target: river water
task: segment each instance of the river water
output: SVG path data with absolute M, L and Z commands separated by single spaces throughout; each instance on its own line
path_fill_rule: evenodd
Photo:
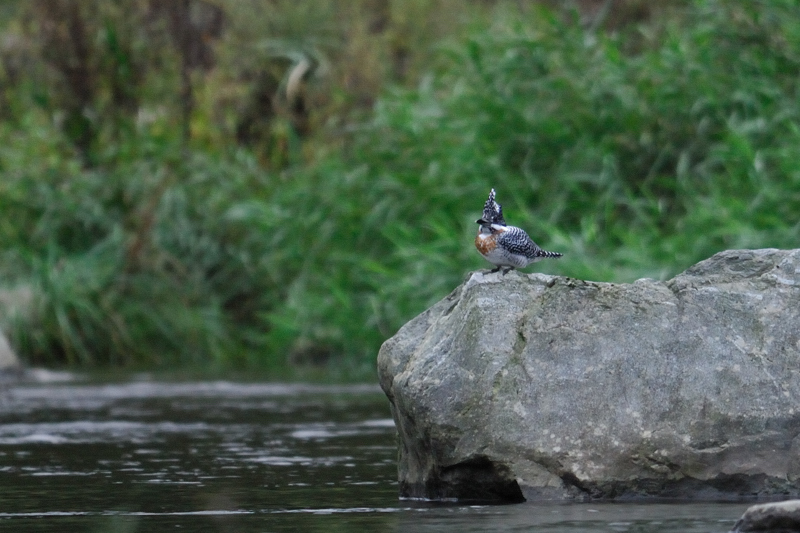
M 397 498 L 395 433 L 385 396 L 374 385 L 336 386 L 226 382 L 166 382 L 139 378 L 127 382 L 101 383 L 85 380 L 0 383 L 0 531 L 27 532 L 145 532 L 170 531 L 213 532 L 480 532 L 491 531 L 573 533 L 584 532 L 637 532 L 726 533 L 749 504 L 525 504 L 501 506 L 447 505 L 402 501 Z

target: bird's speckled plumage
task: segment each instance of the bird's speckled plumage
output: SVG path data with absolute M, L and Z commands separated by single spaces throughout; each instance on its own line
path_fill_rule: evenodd
M 484 205 L 482 220 L 493 224 L 506 225 L 502 212 L 502 206 L 495 201 L 495 191 L 492 187 L 488 198 Z
M 475 242 L 476 247 L 482 256 L 497 267 L 494 271 L 499 270 L 503 267 L 509 267 L 504 272 L 516 268 L 523 268 L 534 262 L 547 258 L 558 258 L 564 254 L 542 250 L 521 228 L 506 225 L 502 213 L 502 208 L 495 200 L 495 192 L 493 188 L 484 206 L 483 217 L 476 221 L 480 226 Z

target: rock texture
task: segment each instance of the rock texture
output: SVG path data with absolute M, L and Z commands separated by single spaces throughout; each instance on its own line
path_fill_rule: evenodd
M 800 532 L 800 500 L 791 500 L 777 503 L 767 503 L 750 507 L 736 523 L 731 533 L 761 532 L 780 533 Z
M 404 326 L 382 346 L 378 359 L 380 382 L 390 401 L 399 436 L 399 476 L 401 497 L 515 502 L 527 499 L 610 499 L 652 497 L 716 499 L 800 493 L 800 250 L 764 250 L 723 251 L 669 281 L 640 280 L 631 284 L 596 283 L 538 274 L 475 272 L 451 294 Z

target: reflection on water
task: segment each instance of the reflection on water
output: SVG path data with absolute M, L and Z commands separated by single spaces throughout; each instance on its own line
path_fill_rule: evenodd
M 590 531 L 653 532 L 727 532 L 747 504 L 638 505 L 614 504 L 481 506 L 424 504 L 397 500 L 395 435 L 385 396 L 374 386 L 329 386 L 229 383 L 165 383 L 144 381 L 121 384 L 3 384 L 0 395 L 0 531 L 99 531 L 145 532 L 170 530 L 239 532 L 288 531 L 428 531 L 432 532 L 523 531 L 568 533 Z

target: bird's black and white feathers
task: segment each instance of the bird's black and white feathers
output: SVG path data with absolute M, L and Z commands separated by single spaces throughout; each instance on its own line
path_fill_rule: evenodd
M 545 258 L 555 258 L 560 257 L 564 254 L 554 252 L 546 251 L 541 248 L 529 237 L 525 231 L 517 227 L 511 226 L 505 226 L 504 230 L 497 233 L 496 240 L 497 247 L 502 249 L 504 257 L 510 265 L 519 268 L 523 268 L 529 264 Z
M 480 226 L 475 242 L 476 247 L 483 257 L 496 266 L 495 272 L 505 266 L 509 270 L 515 268 L 523 268 L 534 262 L 547 258 L 558 258 L 564 254 L 542 250 L 521 228 L 506 225 L 502 213 L 502 208 L 495 200 L 495 192 L 493 188 L 484 206 L 483 217 L 476 221 Z
M 485 223 L 493 224 L 506 225 L 502 212 L 502 206 L 495 201 L 495 190 L 492 188 L 487 200 L 484 205 L 483 214 L 482 218 L 477 222 L 481 224 L 481 220 Z

